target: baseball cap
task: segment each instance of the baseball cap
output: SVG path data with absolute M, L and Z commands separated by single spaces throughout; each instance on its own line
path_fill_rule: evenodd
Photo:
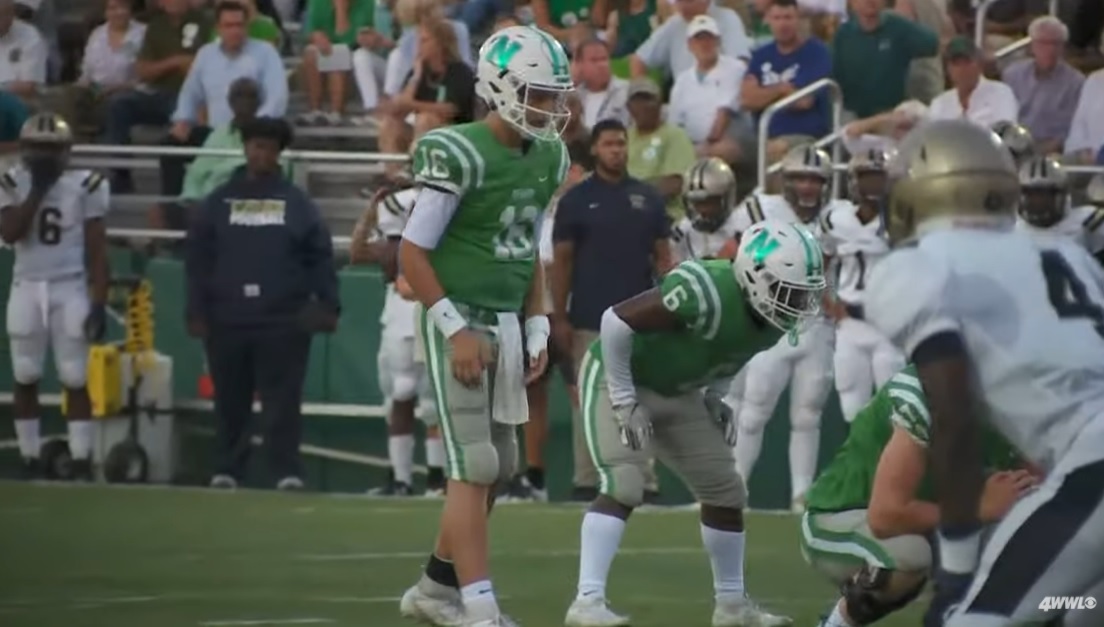
M 693 18 L 688 25 L 687 30 L 687 39 L 692 38 L 701 33 L 709 33 L 715 36 L 719 36 L 720 32 L 719 27 L 715 19 L 706 14 L 701 14 Z
M 959 35 L 953 38 L 949 41 L 944 51 L 944 58 L 947 60 L 954 60 L 968 58 L 973 58 L 979 56 L 979 50 L 974 42 L 971 38 Z
M 649 78 L 639 78 L 631 81 L 629 85 L 628 96 L 630 99 L 637 96 L 646 95 L 657 98 L 661 98 L 661 93 L 657 84 Z

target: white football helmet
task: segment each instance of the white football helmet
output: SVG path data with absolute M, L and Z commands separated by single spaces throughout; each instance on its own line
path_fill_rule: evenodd
M 736 279 L 754 310 L 774 326 L 786 332 L 799 332 L 805 323 L 819 314 L 822 293 L 826 286 L 824 271 L 823 253 L 814 235 L 802 226 L 776 220 L 763 220 L 743 233 L 733 267 Z
M 571 116 L 565 99 L 574 88 L 566 53 L 556 39 L 536 28 L 525 26 L 515 26 L 503 29 L 493 34 L 480 48 L 476 74 L 476 93 L 494 111 L 526 137 L 544 141 L 557 141 Z

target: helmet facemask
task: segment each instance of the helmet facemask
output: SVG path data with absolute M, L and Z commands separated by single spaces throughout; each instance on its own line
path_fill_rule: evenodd
M 783 174 L 783 196 L 795 210 L 804 215 L 802 217 L 807 219 L 816 215 L 827 202 L 828 188 L 828 182 L 818 174 L 802 172 Z
M 1031 225 L 1041 228 L 1048 228 L 1056 224 L 1063 219 L 1066 213 L 1069 195 L 1067 191 L 1058 187 L 1044 186 L 1022 187 L 1019 210 L 1021 217 Z
M 824 277 L 809 277 L 809 283 L 793 283 L 776 277 L 768 286 L 770 297 L 758 311 L 775 326 L 783 331 L 800 333 L 811 320 L 819 316 L 821 307 L 821 297 L 826 285 Z M 759 276 L 770 276 L 769 270 Z
M 701 232 L 712 233 L 721 228 L 727 220 L 732 210 L 732 203 L 728 194 L 722 195 L 708 195 L 701 192 L 690 192 L 684 195 L 684 203 L 694 229 Z
M 888 194 L 888 175 L 884 169 L 876 168 L 867 168 L 854 170 L 849 177 L 849 194 L 854 202 L 861 203 L 880 209 L 884 204 Z
M 541 86 L 524 83 L 507 72 L 506 77 L 508 83 L 514 85 L 515 97 L 495 107 L 503 119 L 525 136 L 540 141 L 554 141 L 560 138 L 570 119 L 570 110 L 567 103 L 567 96 L 573 90 L 572 86 Z M 492 83 L 489 87 L 493 90 L 496 86 Z
M 70 144 L 63 142 L 37 141 L 29 141 L 25 140 L 20 143 L 20 157 L 25 167 L 30 171 L 45 169 L 56 171 L 64 170 L 68 166 L 70 155 Z

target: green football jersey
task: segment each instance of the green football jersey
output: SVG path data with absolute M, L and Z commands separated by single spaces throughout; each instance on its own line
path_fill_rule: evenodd
M 457 302 L 494 311 L 520 311 L 532 280 L 536 255 L 535 229 L 545 208 L 565 177 L 569 162 L 563 142 L 531 142 L 524 151 L 503 146 L 483 121 L 430 130 L 418 141 L 413 157 L 414 178 L 417 183 L 457 195 L 460 199 L 459 207 L 438 244 L 429 256 L 437 277 L 448 297 Z
M 920 445 L 927 448 L 930 442 L 931 421 L 923 391 L 914 366 L 910 365 L 888 381 L 856 416 L 850 427 L 849 435 L 830 463 L 817 478 L 805 497 L 806 508 L 812 512 L 833 512 L 866 508 L 869 504 L 876 472 L 882 453 L 896 427 L 902 428 Z M 990 471 L 1013 469 L 1021 463 L 1014 449 L 1001 437 L 987 428 L 984 438 L 985 464 Z M 926 472 L 915 496 L 920 500 L 935 501 L 930 472 Z
M 752 356 L 776 343 L 782 332 L 755 318 L 736 280 L 729 260 L 690 260 L 680 264 L 664 277 L 660 286 L 664 306 L 684 323 L 684 328 L 676 331 L 634 334 L 631 367 L 634 384 L 665 396 L 675 396 L 699 389 L 717 380 L 735 375 Z M 595 341 L 590 348 L 593 357 L 601 359 L 601 341 Z

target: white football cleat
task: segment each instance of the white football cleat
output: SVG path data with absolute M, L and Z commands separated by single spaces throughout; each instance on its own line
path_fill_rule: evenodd
M 422 588 L 422 581 L 407 590 L 403 595 L 400 602 L 400 612 L 403 617 L 408 618 L 439 627 L 459 627 L 466 624 L 464 620 L 464 613 L 458 592 L 450 588 L 433 584 L 440 588 L 439 594 L 431 594 Z
M 611 610 L 605 598 L 596 596 L 577 598 L 571 605 L 566 615 L 564 623 L 566 627 L 624 627 L 631 624 L 629 617 L 617 614 Z
M 793 624 L 792 618 L 774 615 L 764 610 L 747 597 L 738 600 L 717 601 L 711 622 L 713 627 L 786 627 Z

